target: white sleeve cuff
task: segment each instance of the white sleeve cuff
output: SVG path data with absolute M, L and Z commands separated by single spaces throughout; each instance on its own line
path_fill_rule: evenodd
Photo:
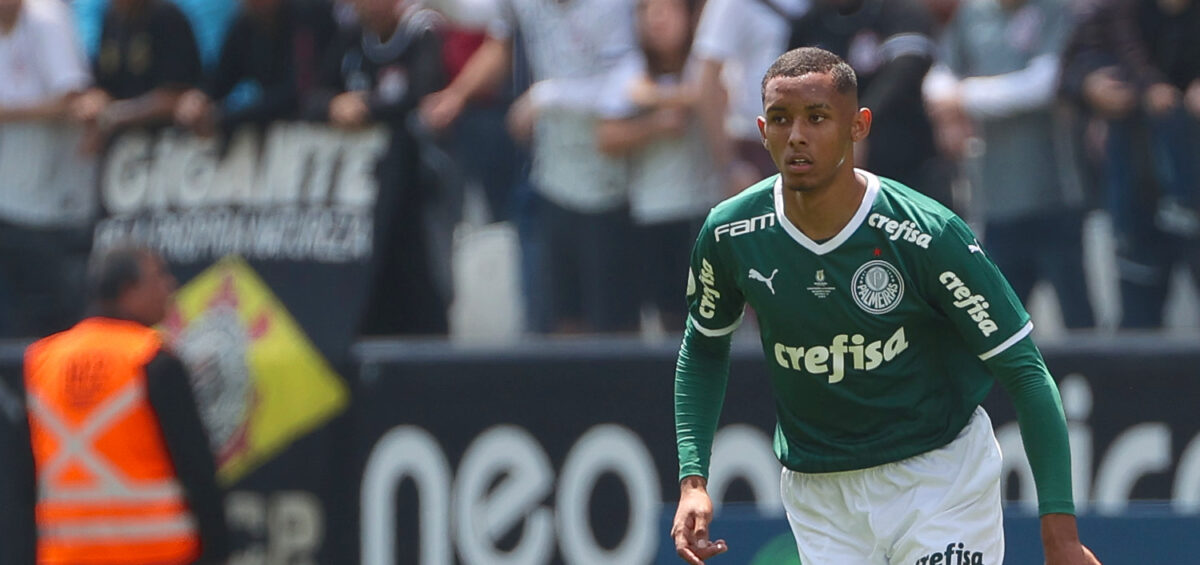
M 983 362 L 1002 353 L 1015 344 L 1030 334 L 1033 328 L 1033 324 L 1030 320 L 1026 325 L 1019 330 L 1012 336 L 996 347 L 978 356 Z
M 701 334 L 711 338 L 722 337 L 732 333 L 742 324 L 744 317 L 744 309 L 742 313 L 735 322 L 724 328 L 714 330 L 703 327 L 693 316 L 689 316 L 692 326 Z

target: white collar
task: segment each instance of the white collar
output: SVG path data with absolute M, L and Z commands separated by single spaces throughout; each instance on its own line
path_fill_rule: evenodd
M 787 218 L 784 212 L 782 177 L 777 178 L 774 188 L 775 211 L 777 219 L 786 232 L 800 245 L 818 255 L 823 255 L 837 248 L 853 234 L 866 219 L 880 189 L 880 182 L 877 176 L 867 171 L 855 168 L 855 173 L 862 176 L 866 182 L 866 190 L 855 214 L 847 224 L 833 237 L 822 243 L 817 243 L 806 235 Z

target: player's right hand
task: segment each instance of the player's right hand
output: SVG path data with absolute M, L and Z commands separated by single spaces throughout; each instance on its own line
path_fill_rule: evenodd
M 704 560 L 724 552 L 728 549 L 724 540 L 709 541 L 709 526 L 712 520 L 713 510 L 711 500 L 706 490 L 706 482 L 702 477 L 691 476 L 685 478 L 681 484 L 680 502 L 674 520 L 671 532 L 678 554 L 684 561 L 692 565 L 703 565 Z

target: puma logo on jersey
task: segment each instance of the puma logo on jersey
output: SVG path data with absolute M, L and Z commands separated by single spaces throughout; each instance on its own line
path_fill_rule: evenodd
M 862 334 L 841 334 L 833 337 L 831 345 L 821 345 L 805 347 L 795 347 L 775 342 L 774 348 L 775 360 L 783 368 L 816 375 L 829 374 L 827 383 L 832 384 L 842 381 L 848 367 L 860 371 L 872 371 L 886 362 L 890 362 L 908 348 L 904 327 L 900 327 L 887 341 L 879 340 L 868 343 Z
M 779 269 L 775 269 L 772 273 L 770 277 L 765 277 L 760 272 L 752 268 L 749 271 L 748 275 L 750 279 L 762 282 L 768 287 L 772 295 L 775 295 L 775 291 L 773 287 L 773 278 L 777 274 Z
M 967 245 L 968 249 L 972 254 L 977 253 L 982 253 L 982 250 L 977 239 L 975 239 L 974 243 Z

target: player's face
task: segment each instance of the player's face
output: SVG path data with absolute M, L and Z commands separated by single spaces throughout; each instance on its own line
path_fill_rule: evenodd
M 650 51 L 666 54 L 681 52 L 687 48 L 689 16 L 685 0 L 641 0 L 638 5 L 638 25 L 641 41 Z
M 853 143 L 867 137 L 871 116 L 869 110 L 857 108 L 857 99 L 855 93 L 838 93 L 830 73 L 809 73 L 798 77 L 777 77 L 769 80 L 764 92 L 764 115 L 757 120 L 763 142 L 782 177 L 784 187 L 792 190 L 809 191 L 829 186 L 843 171 L 853 168 Z

